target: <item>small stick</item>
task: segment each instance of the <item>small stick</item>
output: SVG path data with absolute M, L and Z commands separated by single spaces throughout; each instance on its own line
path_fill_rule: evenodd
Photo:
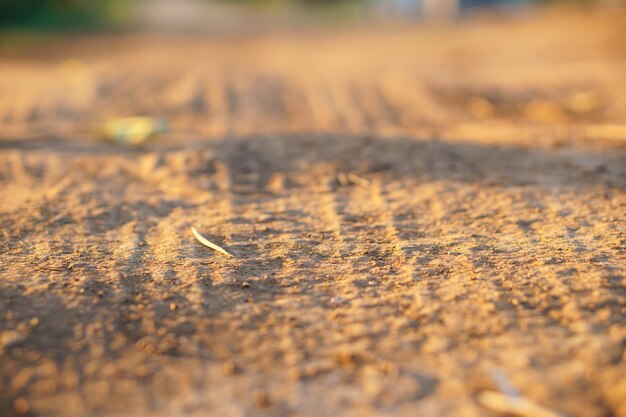
M 337 175 L 337 177 L 338 181 L 341 186 L 345 186 L 349 184 L 349 181 L 345 172 L 339 172 Z
M 351 173 L 347 173 L 346 176 L 349 181 L 357 185 L 365 188 L 370 185 L 370 181 L 355 174 Z
M 370 181 L 355 174 L 351 173 L 339 172 L 337 175 L 337 179 L 340 185 L 345 186 L 351 184 L 357 185 L 365 188 L 370 185 Z
M 484 391 L 479 394 L 478 398 L 478 402 L 485 407 L 497 412 L 523 417 L 567 417 L 563 414 L 546 408 L 523 396 L 519 392 L 503 372 L 497 370 L 492 372 L 492 378 L 501 392 L 493 391 Z
M 230 257 L 234 257 L 235 256 L 231 254 L 221 247 L 213 243 L 201 235 L 195 228 L 196 227 L 192 227 L 191 230 L 196 239 L 202 244 L 218 252 Z
M 518 396 L 514 396 L 494 391 L 482 391 L 478 398 L 479 403 L 493 411 L 523 417 L 564 417 L 564 415 L 546 408 L 524 397 Z

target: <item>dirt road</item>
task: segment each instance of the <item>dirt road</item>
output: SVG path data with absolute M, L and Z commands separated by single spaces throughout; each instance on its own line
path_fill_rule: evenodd
M 381 28 L 185 39 L 127 35 L 82 39 L 53 39 L 35 48 L 3 47 L 0 71 L 0 416 L 497 416 L 476 401 L 483 390 L 499 390 L 493 375 L 504 375 L 525 396 L 550 409 L 574 416 L 626 416 L 626 29 L 624 14 L 553 14 L 545 16 L 467 22 L 455 28 Z M 104 142 L 91 129 L 107 117 L 136 114 L 156 115 L 168 118 L 173 130 L 137 149 Z M 223 257 L 198 244 L 189 230 L 193 226 L 236 256 Z

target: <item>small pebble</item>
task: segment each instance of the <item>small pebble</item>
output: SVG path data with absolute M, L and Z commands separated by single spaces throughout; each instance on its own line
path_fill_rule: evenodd
M 22 397 L 16 398 L 13 404 L 15 412 L 19 415 L 21 415 L 26 414 L 29 410 L 30 408 L 28 402 Z
M 260 391 L 259 391 L 254 394 L 253 399 L 255 405 L 259 408 L 267 408 L 272 405 L 271 404 L 271 400 L 267 393 Z
M 223 368 L 222 369 L 224 374 L 227 375 L 233 375 L 238 373 L 239 369 L 236 364 L 235 364 L 231 362 L 227 362 L 223 364 Z

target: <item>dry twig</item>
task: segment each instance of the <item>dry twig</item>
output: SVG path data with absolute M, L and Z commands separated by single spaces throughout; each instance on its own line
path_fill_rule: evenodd
M 566 417 L 565 415 L 548 409 L 521 395 L 510 382 L 506 376 L 500 372 L 495 372 L 492 376 L 496 384 L 501 392 L 493 391 L 484 391 L 479 394 L 478 398 L 478 402 L 485 407 L 491 410 L 505 414 L 515 415 L 521 417 Z

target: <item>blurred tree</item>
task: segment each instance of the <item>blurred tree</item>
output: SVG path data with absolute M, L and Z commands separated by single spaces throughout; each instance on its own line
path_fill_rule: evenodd
M 0 0 L 0 27 L 20 26 L 35 29 L 78 27 L 90 26 L 105 21 L 119 18 L 121 6 L 124 2 L 120 0 Z
M 82 28 L 107 23 L 123 22 L 131 5 L 138 0 L 0 0 L 0 28 L 13 27 L 25 27 L 29 29 L 67 28 L 76 27 Z M 206 0 L 242 3 L 248 3 L 277 8 L 293 5 L 316 6 L 335 6 L 339 4 L 362 4 L 366 7 L 372 7 L 379 10 L 390 10 L 398 12 L 414 12 L 433 16 L 450 14 L 459 9 L 481 6 L 491 6 L 506 3 L 529 1 L 543 3 L 562 2 L 579 3 L 587 5 L 606 5 L 625 4 L 626 0 Z M 174 4 L 177 0 L 171 0 Z

